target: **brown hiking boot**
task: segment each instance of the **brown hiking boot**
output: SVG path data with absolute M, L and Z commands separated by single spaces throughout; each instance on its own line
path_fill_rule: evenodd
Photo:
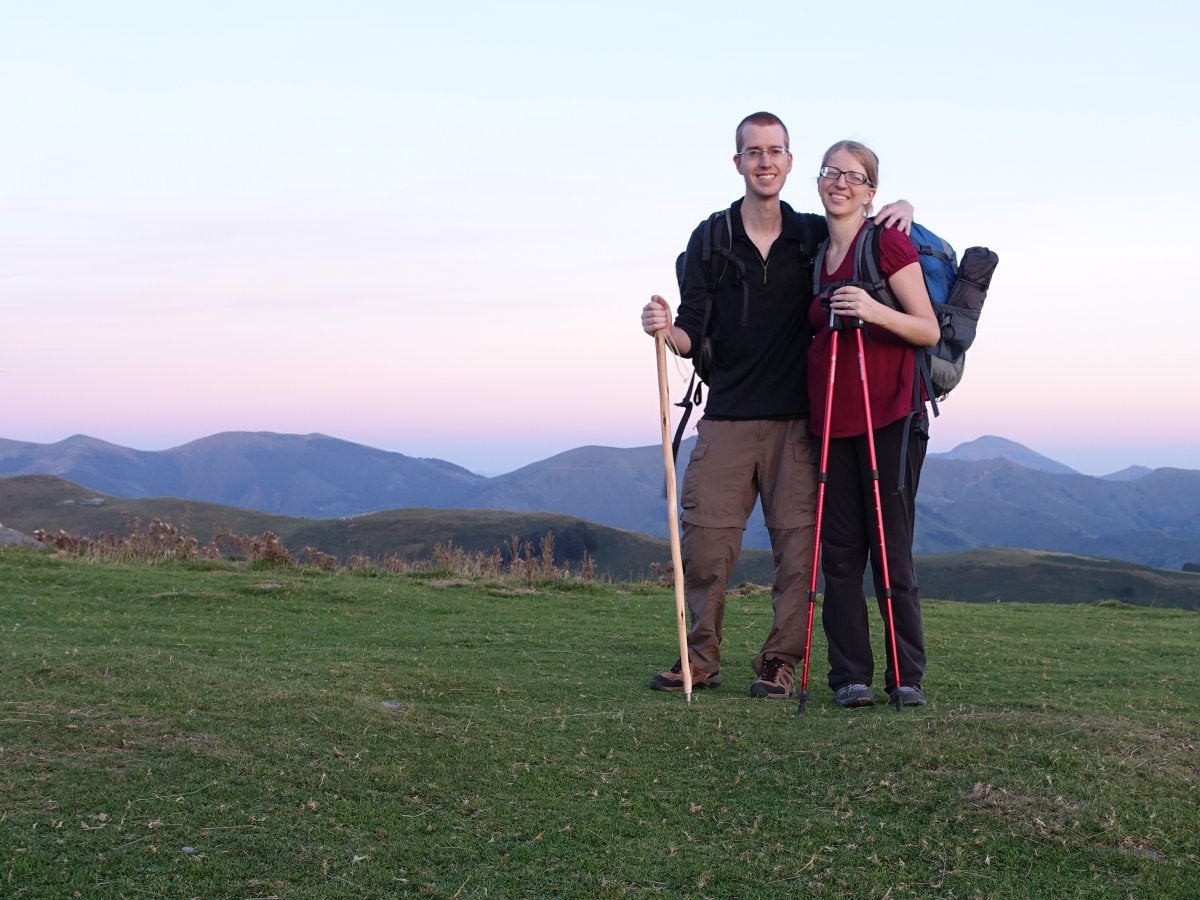
M 652 678 L 649 684 L 651 689 L 661 691 L 682 692 L 685 686 L 682 671 L 682 662 L 678 659 L 671 669 L 657 674 Z M 719 687 L 721 681 L 719 669 L 711 674 L 692 666 L 691 670 L 693 690 Z
M 787 699 L 792 697 L 795 680 L 794 666 L 779 658 L 770 658 L 763 661 L 761 675 L 750 685 L 750 696 L 756 698 Z

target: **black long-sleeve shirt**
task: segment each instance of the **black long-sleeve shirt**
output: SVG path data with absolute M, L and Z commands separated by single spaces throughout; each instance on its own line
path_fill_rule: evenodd
M 726 266 L 714 299 L 709 328 L 713 350 L 705 412 L 707 418 L 743 420 L 763 419 L 786 420 L 809 418 L 806 367 L 806 352 L 812 337 L 807 312 L 812 295 L 812 260 L 819 242 L 828 235 L 824 216 L 796 213 L 787 203 L 781 203 L 782 231 L 764 260 L 746 232 L 740 215 L 741 199 L 731 206 L 732 250 L 745 269 L 742 277 L 733 264 Z M 700 352 L 708 281 L 701 251 L 705 223 L 701 223 L 689 238 L 676 325 L 690 336 L 693 356 Z M 713 235 L 714 245 L 724 246 L 724 227 Z

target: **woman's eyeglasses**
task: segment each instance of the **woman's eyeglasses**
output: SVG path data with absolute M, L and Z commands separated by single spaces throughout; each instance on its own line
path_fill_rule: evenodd
M 871 184 L 867 176 L 861 173 L 844 171 L 834 167 L 828 166 L 824 166 L 819 171 L 819 177 L 836 182 L 839 178 L 844 177 L 847 183 L 851 185 L 859 186 Z

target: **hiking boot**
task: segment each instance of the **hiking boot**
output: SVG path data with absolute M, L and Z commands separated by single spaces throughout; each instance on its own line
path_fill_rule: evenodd
M 867 685 L 859 683 L 853 683 L 842 686 L 835 691 L 834 699 L 837 706 L 844 708 L 864 707 L 874 705 L 875 699 L 871 690 Z
M 651 689 L 661 691 L 682 692 L 685 686 L 682 674 L 682 663 L 678 658 L 671 669 L 657 674 L 651 679 L 649 685 Z M 692 665 L 691 670 L 693 690 L 719 687 L 721 681 L 719 670 L 709 674 Z
M 918 686 L 911 686 L 903 685 L 889 692 L 893 704 L 900 703 L 904 706 L 920 706 L 926 704 L 926 699 L 922 689 Z
M 770 658 L 763 661 L 761 674 L 751 685 L 749 691 L 751 697 L 756 698 L 788 699 L 792 697 L 795 680 L 794 671 L 794 666 L 781 659 L 775 658 Z

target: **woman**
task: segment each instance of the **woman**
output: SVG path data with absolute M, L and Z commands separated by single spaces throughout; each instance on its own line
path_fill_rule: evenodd
M 823 438 L 832 340 L 831 311 L 848 324 L 862 321 L 865 364 L 883 520 L 900 677 L 897 687 L 888 632 L 885 593 L 878 555 L 878 529 L 854 330 L 840 330 L 829 432 L 826 497 L 822 531 L 822 572 L 826 581 L 822 617 L 828 641 L 829 683 L 839 707 L 872 705 L 873 659 L 863 585 L 866 562 L 870 555 L 879 607 L 884 617 L 885 656 L 888 662 L 884 684 L 893 702 L 919 706 L 926 701 L 921 686 L 926 660 L 921 613 L 912 550 L 916 493 L 927 440 L 923 403 L 913 427 L 905 429 L 905 419 L 913 412 L 915 367 L 913 347 L 935 345 L 940 334 L 913 243 L 904 232 L 890 227 L 879 231 L 879 266 L 901 310 L 879 302 L 858 285 L 837 283 L 852 280 L 857 243 L 864 239 L 878 180 L 878 159 L 870 149 L 855 141 L 841 141 L 826 151 L 816 184 L 831 233 L 816 277 L 819 288 L 809 313 L 815 336 L 807 357 L 812 432 Z

